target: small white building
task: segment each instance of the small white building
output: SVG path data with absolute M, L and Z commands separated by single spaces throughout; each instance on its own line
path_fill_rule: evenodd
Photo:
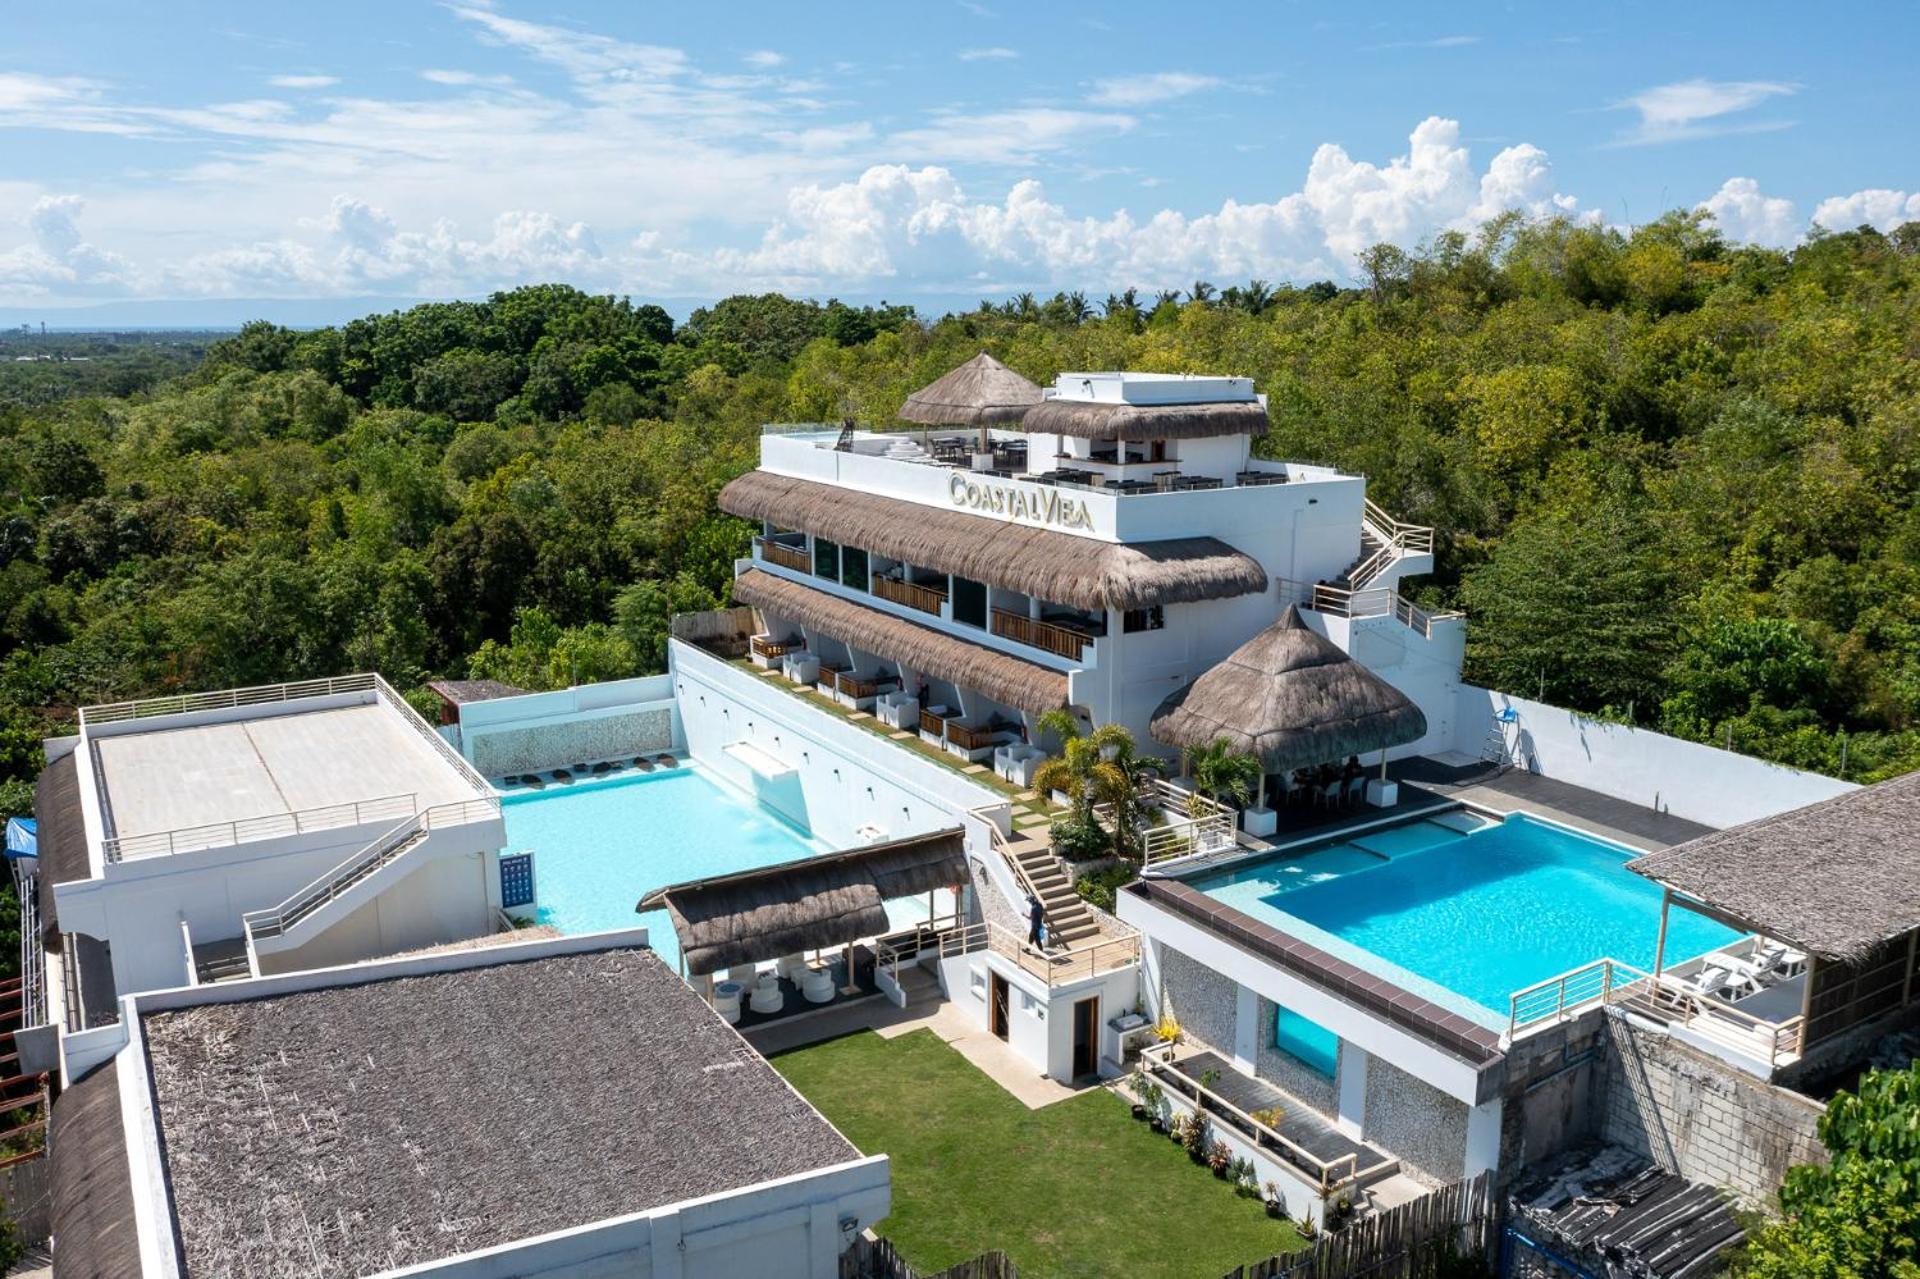
M 644 930 L 483 947 L 126 997 L 119 1022 L 65 1040 L 65 1090 L 53 1109 L 53 1250 L 56 1273 L 136 1279 L 420 1275 L 483 1279 L 628 1275 L 667 1279 L 834 1279 L 850 1241 L 890 1210 L 889 1160 L 864 1156 L 646 948 Z
M 82 708 L 78 735 L 47 742 L 48 765 L 35 792 L 42 851 L 39 868 L 42 937 L 59 961 L 48 965 L 47 1016 L 71 1032 L 111 1017 L 119 995 L 229 977 L 342 963 L 489 933 L 502 926 L 499 851 L 505 841 L 497 796 L 487 782 L 376 675 L 358 676 Z

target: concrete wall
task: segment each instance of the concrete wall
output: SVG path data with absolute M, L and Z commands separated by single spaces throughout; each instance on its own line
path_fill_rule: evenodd
M 1695 1180 L 1729 1187 L 1752 1207 L 1770 1207 L 1788 1166 L 1825 1160 L 1815 1127 L 1823 1108 L 1807 1097 L 1761 1082 L 1667 1036 L 1614 1015 L 1605 1026 L 1605 1090 L 1602 1138 L 1645 1155 L 1662 1167 Z
M 671 750 L 677 745 L 670 678 L 663 675 L 600 683 L 469 704 L 461 709 L 459 740 L 462 753 L 485 777 L 494 777 Z
M 1518 742 L 1519 758 L 1530 771 L 1713 827 L 1731 826 L 1826 799 L 1857 788 L 1853 784 L 1743 756 L 1642 729 L 1596 720 L 1566 709 L 1470 685 L 1459 686 L 1454 748 L 1478 757 L 1485 745 L 1494 712 L 1511 706 L 1518 714 L 1517 724 L 1508 730 L 1510 743 Z
M 1317 611 L 1304 614 L 1311 625 L 1418 705 L 1428 721 L 1428 732 L 1422 738 L 1389 751 L 1390 759 L 1455 750 L 1463 729 L 1459 712 L 1461 664 L 1464 658 L 1466 619 L 1456 618 L 1435 621 L 1430 637 L 1391 616 L 1344 618 Z M 1474 721 L 1474 731 L 1484 731 L 1484 718 Z M 1478 752 L 1478 741 L 1466 749 Z

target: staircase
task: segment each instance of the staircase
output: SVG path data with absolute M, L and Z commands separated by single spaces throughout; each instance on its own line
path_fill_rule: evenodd
M 1045 914 L 1049 948 L 1070 948 L 1097 940 L 1101 932 L 1099 922 L 1077 892 L 1062 862 L 1054 855 L 1046 837 L 1019 834 L 1012 840 L 996 835 L 995 844 L 1013 866 L 1017 880 L 1041 901 Z M 1024 903 L 1015 903 L 1016 908 L 1024 911 Z
M 1369 589 L 1376 584 L 1391 585 L 1401 577 L 1429 571 L 1432 567 L 1433 531 L 1430 527 L 1407 524 L 1397 520 L 1369 499 L 1364 504 L 1360 556 L 1333 584 L 1349 592 Z M 1408 566 L 1407 561 L 1416 558 L 1423 562 Z
M 257 947 L 263 942 L 282 942 L 268 948 L 277 950 L 294 943 L 288 940 L 301 924 L 423 843 L 430 834 L 422 814 L 407 818 L 350 859 L 269 910 L 249 913 L 242 918 Z

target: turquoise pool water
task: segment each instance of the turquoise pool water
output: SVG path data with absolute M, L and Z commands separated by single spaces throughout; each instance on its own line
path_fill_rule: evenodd
M 1658 938 L 1661 892 L 1655 884 L 1623 868 L 1636 851 L 1517 814 L 1499 823 L 1452 813 L 1442 818 L 1385 828 L 1292 856 L 1278 856 L 1188 880 L 1192 886 L 1239 910 L 1332 951 L 1431 998 L 1436 988 L 1458 998 L 1437 1000 L 1485 1023 L 1504 1025 L 1511 992 L 1605 957 L 1650 969 Z M 1739 936 L 1732 930 L 1684 910 L 1670 915 L 1666 960 L 1671 963 L 1719 948 Z
M 539 920 L 569 934 L 647 926 L 653 948 L 671 966 L 678 968 L 678 943 L 665 910 L 635 914 L 634 905 L 648 891 L 686 880 L 754 868 L 814 855 L 825 849 L 807 833 L 692 767 L 664 772 L 623 775 L 507 793 L 502 804 L 510 853 L 533 849 Z

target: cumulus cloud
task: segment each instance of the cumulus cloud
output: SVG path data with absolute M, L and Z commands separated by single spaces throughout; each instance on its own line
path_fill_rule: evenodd
M 340 79 L 336 76 L 320 74 L 283 74 L 269 77 L 268 83 L 277 87 L 292 89 L 313 89 L 329 87 L 340 83 Z
M 755 50 L 743 55 L 743 61 L 752 66 L 762 68 L 772 68 L 784 64 L 786 60 L 785 56 L 775 51 L 769 50 Z
M 1186 72 L 1163 72 L 1145 75 L 1105 78 L 1095 82 L 1088 100 L 1095 105 L 1111 107 L 1134 107 L 1158 103 L 1214 88 L 1222 83 L 1219 77 Z
M 1615 140 L 1617 145 L 1646 145 L 1710 137 L 1728 133 L 1764 131 L 1790 127 L 1791 121 L 1732 121 L 1726 117 L 1751 110 L 1772 99 L 1797 93 L 1799 85 L 1777 81 L 1714 81 L 1697 78 L 1644 89 L 1614 104 L 1614 108 L 1638 112 L 1638 125 Z
M 1798 242 L 1804 233 L 1806 223 L 1799 216 L 1791 199 L 1765 196 L 1755 178 L 1735 177 L 1727 180 L 1715 194 L 1698 206 L 1712 214 L 1719 229 L 1729 239 L 1754 243 L 1775 248 L 1787 248 Z
M 1815 207 L 1813 221 L 1828 229 L 1836 231 L 1851 230 L 1863 225 L 1871 225 L 1883 232 L 1890 231 L 1906 222 L 1920 220 L 1920 194 L 1886 189 L 1867 189 L 1846 196 L 1828 197 Z
M 35 202 L 24 218 L 30 241 L 0 255 L 0 288 L 27 296 L 39 296 L 54 292 L 88 295 L 133 284 L 130 267 L 121 257 L 88 243 L 78 223 L 85 206 L 82 198 L 74 194 L 44 195 Z

